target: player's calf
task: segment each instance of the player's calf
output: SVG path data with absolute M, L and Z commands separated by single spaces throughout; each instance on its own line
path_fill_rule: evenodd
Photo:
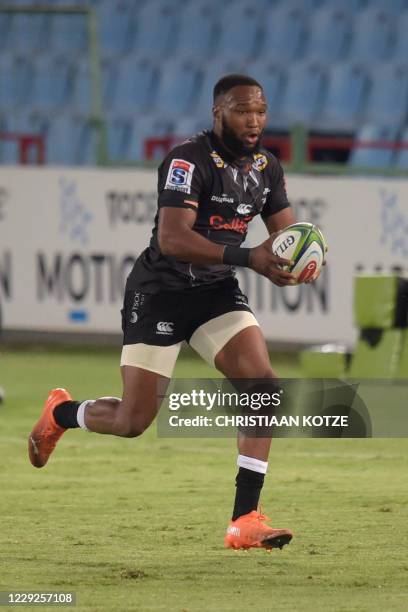
M 134 416 L 130 418 L 124 418 L 118 415 L 115 428 L 116 432 L 115 435 L 128 438 L 133 438 L 138 437 L 143 434 L 150 425 L 153 419 L 147 419 L 141 415 Z
M 71 428 L 80 427 L 92 432 L 113 435 L 130 438 L 138 437 L 148 428 L 154 418 L 156 413 L 152 411 L 146 411 L 139 401 L 135 400 L 131 402 L 114 397 L 103 397 L 96 400 L 87 400 L 83 402 L 73 401 L 65 402 L 54 409 L 54 417 L 58 425 L 65 428 Z
M 155 416 L 157 410 L 144 411 L 141 404 L 125 402 L 119 398 L 111 397 L 105 397 L 95 400 L 75 401 L 65 389 L 55 389 L 49 394 L 40 417 L 30 434 L 28 441 L 29 458 L 33 466 L 40 468 L 46 464 L 59 439 L 67 430 L 80 427 L 86 430 L 95 432 L 115 435 L 123 437 L 136 437 L 141 435 L 151 423 Z

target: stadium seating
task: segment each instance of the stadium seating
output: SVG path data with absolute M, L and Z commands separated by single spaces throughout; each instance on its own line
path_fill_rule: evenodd
M 141 59 L 137 62 L 132 56 L 122 60 L 116 64 L 116 70 L 112 70 L 108 79 L 110 82 L 107 89 L 111 96 L 110 100 L 106 100 L 107 104 L 106 108 L 117 113 L 120 112 L 127 115 L 145 111 L 153 106 L 156 97 L 158 72 L 156 66 L 148 60 Z
M 366 62 L 369 66 L 372 62 L 389 59 L 392 53 L 395 36 L 395 23 L 394 16 L 390 13 L 386 11 L 369 8 L 358 15 L 355 21 L 353 41 L 350 50 L 350 54 L 354 62 Z
M 363 107 L 368 90 L 369 82 L 366 72 L 358 64 L 344 63 L 334 65 L 331 69 L 329 78 L 328 91 L 324 104 L 321 117 L 317 120 L 312 122 L 311 126 L 317 129 L 331 131 L 354 131 L 360 123 L 363 112 Z
M 407 148 L 402 148 L 396 152 L 395 161 L 395 167 L 399 169 L 408 170 L 408 127 L 403 132 L 401 136 L 401 142 Z
M 206 129 L 210 129 L 212 125 L 212 120 L 209 114 L 208 118 L 203 118 L 199 119 L 192 117 L 181 117 L 175 121 L 174 126 L 174 133 L 183 139 L 183 138 L 187 138 Z
M 136 159 L 142 159 L 144 156 L 144 144 L 146 139 L 152 137 L 159 137 L 168 135 L 173 132 L 173 125 L 170 121 L 152 116 L 150 117 L 140 117 L 134 120 L 131 126 L 130 138 L 129 145 L 125 159 L 130 161 Z M 165 151 L 158 149 L 155 157 L 159 159 L 162 158 Z
M 50 163 L 58 165 L 68 164 L 72 165 L 95 164 L 96 159 L 95 154 L 96 149 L 95 144 L 95 131 L 92 125 L 89 121 L 69 115 L 60 115 L 48 124 L 46 128 L 46 143 L 47 157 Z
M 88 47 L 88 40 L 87 23 L 85 15 L 77 14 L 61 14 L 50 16 L 50 36 L 49 45 L 55 55 L 64 55 L 73 58 L 84 55 Z
M 360 146 L 352 149 L 349 161 L 349 166 L 380 167 L 387 167 L 391 166 L 395 153 L 395 149 L 379 146 L 374 148 L 370 146 L 364 147 Z M 364 142 L 377 141 L 384 141 L 394 143 L 398 135 L 398 131 L 395 127 L 368 125 L 361 128 L 357 133 L 357 140 Z
M 309 60 L 315 60 L 321 62 L 336 62 L 344 58 L 349 47 L 351 38 L 352 28 L 352 21 L 351 14 L 342 9 L 329 7 L 316 11 L 310 26 L 310 33 L 306 51 L 306 55 Z
M 89 64 L 89 60 L 85 59 L 77 63 L 74 71 L 72 81 L 71 104 L 71 109 L 77 113 L 87 113 L 91 112 L 92 101 L 91 88 L 91 76 Z
M 261 11 L 253 1 L 242 0 L 234 3 L 225 9 L 222 15 L 223 26 L 217 50 L 217 55 L 225 60 L 246 61 L 255 58 L 261 30 Z
M 12 14 L 10 22 L 10 29 L 8 41 L 8 47 L 13 49 L 15 53 L 23 54 L 27 56 L 47 50 L 50 32 L 50 16 L 46 14 L 30 14 L 22 13 L 20 14 Z
M 296 123 L 310 124 L 316 119 L 321 109 L 326 82 L 326 73 L 322 66 L 314 62 L 294 64 L 293 66 L 287 73 L 287 84 L 281 105 L 282 111 L 277 117 L 277 125 L 284 127 L 289 127 Z
M 177 47 L 178 39 L 178 26 L 179 12 L 175 3 L 170 1 L 164 2 L 160 2 L 160 0 L 151 0 L 140 9 L 137 15 L 136 22 L 136 41 L 134 49 L 137 54 L 141 57 L 148 57 L 151 59 L 160 59 L 171 56 Z
M 364 125 L 396 138 L 408 126 L 408 0 L 238 0 L 132 0 L 76 0 L 74 5 L 95 8 L 99 19 L 98 33 L 102 62 L 101 67 L 103 111 L 107 116 L 110 151 L 116 160 L 120 153 L 142 155 L 143 146 L 135 143 L 147 133 L 188 135 L 211 125 L 212 90 L 216 80 L 227 72 L 241 72 L 254 76 L 264 87 L 269 103 L 269 128 L 281 131 L 300 121 L 310 130 L 355 133 Z M 51 14 L 5 13 L 0 11 L 0 116 L 8 120 L 10 113 L 36 114 L 46 120 L 53 159 L 62 159 L 63 149 L 53 144 L 54 133 L 62 131 L 79 116 L 84 123 L 81 133 L 87 143 L 92 143 L 95 129 L 89 129 L 87 118 L 93 109 L 89 62 L 89 36 L 86 16 L 74 14 Z M 408 152 L 403 149 L 397 152 L 364 149 L 352 151 L 349 163 L 354 166 L 365 160 L 369 166 L 384 159 L 386 165 L 408 168 Z M 66 146 L 67 159 L 92 160 L 92 155 L 79 155 L 79 149 Z M 38 0 L 13 0 L 13 7 L 39 5 Z M 72 4 L 69 0 L 49 0 L 47 4 L 61 8 Z
M 14 0 L 11 2 L 7 2 L 7 6 L 19 7 L 34 6 L 39 4 L 38 0 L 26 0 L 28 1 L 22 0 Z M 56 0 L 51 0 L 51 5 L 53 5 Z
M 366 107 L 364 113 L 364 120 L 368 123 L 372 123 L 378 125 L 384 125 L 402 127 L 406 122 L 408 110 L 408 65 L 402 66 L 394 64 L 385 65 L 374 68 L 371 75 L 372 83 Z
M 408 5 L 407 0 L 369 0 L 369 6 L 373 8 L 378 8 L 384 10 L 390 11 L 398 15 L 403 11 L 407 9 Z
M 71 116 L 59 116 L 47 125 L 46 134 L 46 140 L 47 160 L 52 164 L 61 165 L 65 163 L 73 165 L 77 162 L 77 148 L 78 132 L 77 125 Z
M 217 20 L 217 13 L 214 6 L 205 1 L 203 2 L 194 2 L 188 5 L 186 9 L 182 11 L 180 22 L 180 28 L 177 52 L 178 57 L 193 59 L 199 61 L 205 58 L 212 56 L 216 47 L 220 30 L 220 26 Z
M 119 116 L 108 116 L 106 117 L 107 121 L 107 133 L 109 157 L 113 161 L 127 160 L 130 142 L 132 126 L 130 120 Z
M 265 12 L 264 19 L 264 35 L 259 52 L 260 57 L 272 61 L 284 63 L 293 60 L 301 55 L 305 46 L 306 41 L 307 23 L 307 13 L 302 7 L 292 6 L 286 6 L 285 4 L 274 10 L 269 9 Z
M 403 14 L 398 16 L 396 28 L 396 35 L 395 46 L 393 50 L 393 57 L 394 61 L 407 63 L 408 53 L 408 38 L 407 34 L 408 30 L 408 8 Z
M 44 57 L 35 61 L 34 68 L 33 85 L 31 91 L 30 102 L 32 106 L 33 110 L 42 112 L 53 111 L 60 109 L 67 105 L 70 97 L 72 81 L 72 65 L 62 58 L 44 58 Z
M 32 67 L 30 63 L 24 58 L 3 54 L 0 58 L 0 112 L 17 112 L 29 98 L 29 92 L 31 91 L 33 74 Z
M 100 40 L 102 57 L 112 57 L 121 56 L 131 51 L 135 40 L 136 31 L 140 31 L 137 27 L 140 22 L 135 20 L 134 7 L 132 3 L 118 2 L 103 3 L 99 11 L 100 25 Z M 149 31 L 154 30 L 151 23 Z
M 200 79 L 200 73 L 197 66 L 189 60 L 182 60 L 176 59 L 161 63 L 158 83 L 158 88 L 154 110 L 160 116 L 166 115 L 172 117 L 181 115 L 190 112 L 197 97 L 197 92 Z
M 327 7 L 339 9 L 338 8 L 344 9 L 350 12 L 357 14 L 367 6 L 367 0 L 323 0 L 322 4 Z
M 72 76 L 70 106 L 70 110 L 74 113 L 83 114 L 90 113 L 92 109 L 92 91 L 91 72 L 89 62 L 87 58 L 75 62 Z M 101 90 L 103 107 L 106 111 L 111 107 L 112 103 L 113 95 L 116 90 L 117 70 L 117 63 L 110 60 L 105 60 L 101 62 Z
M 12 19 L 10 13 L 0 12 L 0 52 L 2 53 L 6 50 L 10 48 L 9 41 L 11 25 L 11 21 Z

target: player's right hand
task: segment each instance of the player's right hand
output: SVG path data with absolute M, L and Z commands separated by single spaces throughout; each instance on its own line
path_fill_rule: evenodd
M 293 265 L 292 261 L 283 258 L 272 253 L 272 244 L 279 232 L 273 234 L 264 242 L 258 246 L 251 249 L 250 258 L 250 268 L 269 279 L 270 281 L 279 286 L 294 285 L 297 281 L 296 276 L 282 269 L 281 266 Z

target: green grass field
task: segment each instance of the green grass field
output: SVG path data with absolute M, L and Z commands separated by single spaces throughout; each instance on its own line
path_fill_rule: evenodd
M 262 501 L 264 512 L 272 517 L 274 525 L 292 528 L 296 538 L 282 552 L 258 550 L 234 552 L 223 548 L 223 536 L 233 501 L 236 453 L 233 439 L 158 439 L 154 425 L 140 440 L 105 437 L 76 430 L 65 435 L 45 469 L 33 469 L 27 459 L 26 438 L 51 386 L 67 386 L 78 399 L 120 393 L 119 350 L 46 349 L 4 351 L 0 356 L 0 382 L 7 392 L 6 402 L 0 406 L 1 448 L 0 493 L 0 590 L 74 590 L 77 595 L 77 611 L 247 611 L 251 610 L 298 611 L 373 611 L 408 610 L 408 493 L 407 489 L 408 445 L 405 439 L 346 440 L 280 439 L 274 443 Z M 179 360 L 176 373 L 180 377 L 212 376 L 214 371 L 188 356 Z M 272 360 L 281 375 L 292 376 L 298 373 L 294 358 L 279 354 Z

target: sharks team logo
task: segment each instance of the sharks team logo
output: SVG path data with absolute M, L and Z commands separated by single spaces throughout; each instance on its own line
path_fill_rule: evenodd
M 257 153 L 253 155 L 254 159 L 253 166 L 258 172 L 260 172 L 264 170 L 268 163 L 268 159 L 267 159 L 266 155 L 258 153 Z
M 217 168 L 223 168 L 227 167 L 227 165 L 215 150 L 213 150 L 210 154 Z

